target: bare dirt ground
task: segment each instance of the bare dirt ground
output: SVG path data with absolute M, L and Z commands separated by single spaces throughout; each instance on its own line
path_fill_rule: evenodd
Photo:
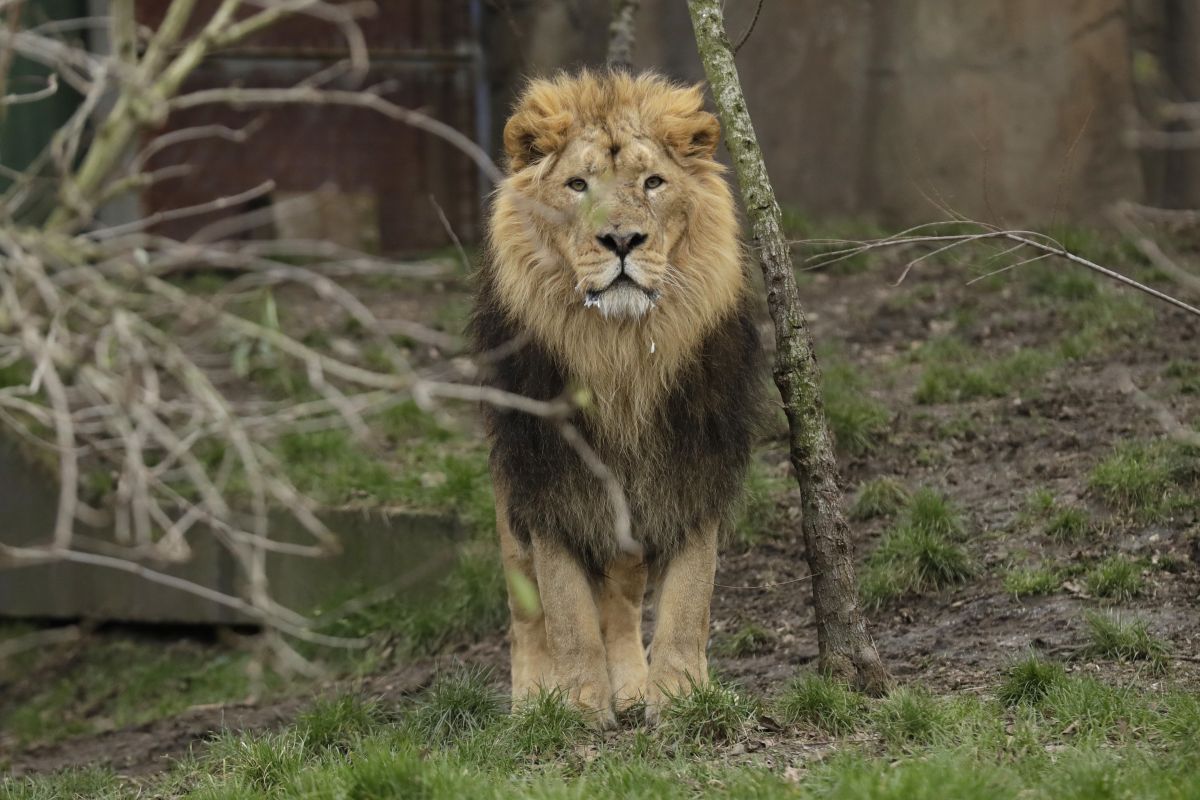
M 886 661 L 900 682 L 922 684 L 941 691 L 985 692 L 995 685 L 997 672 L 1032 647 L 1060 659 L 1069 659 L 1084 643 L 1084 612 L 1109 606 L 1146 620 L 1152 632 L 1172 643 L 1174 679 L 1200 688 L 1200 529 L 1195 511 L 1164 523 L 1129 520 L 1105 505 L 1088 486 L 1088 474 L 1120 442 L 1161 438 L 1163 427 L 1120 389 L 1114 369 L 1124 369 L 1136 384 L 1187 425 L 1200 421 L 1200 395 L 1181 393 L 1165 376 L 1170 364 L 1200 357 L 1200 320 L 1157 306 L 1154 321 L 1138 336 L 1110 343 L 1103 353 L 1055 365 L 1037 380 L 1002 397 L 928 405 L 914 403 L 913 392 L 920 368 L 906 356 L 920 343 L 950 332 L 987 353 L 1007 353 L 1017 346 L 1054 347 L 1074 329 L 1052 304 L 1037 305 L 1003 283 L 969 286 L 956 268 L 942 265 L 893 288 L 881 272 L 820 276 L 803 286 L 818 341 L 835 344 L 866 379 L 867 391 L 893 415 L 884 436 L 869 454 L 844 460 L 842 477 L 849 498 L 865 480 L 890 476 L 910 488 L 932 486 L 950 497 L 964 515 L 975 576 L 960 586 L 925 596 L 901 598 L 871 612 L 871 629 Z M 768 640 L 741 656 L 714 654 L 716 670 L 759 694 L 769 695 L 817 655 L 795 491 L 779 499 L 788 529 L 751 547 L 724 555 L 713 605 L 714 642 L 752 623 L 769 632 Z M 179 716 L 132 727 L 0 755 L 17 775 L 97 762 L 134 775 L 159 770 L 217 729 L 266 729 L 293 717 L 314 695 L 310 688 L 298 696 L 253 704 L 195 708 Z M 1079 582 L 1067 579 L 1051 594 L 1016 599 L 1002 585 L 1006 565 L 1044 561 L 1066 566 L 1120 553 L 1142 563 L 1146 587 L 1140 596 L 1114 606 L 1091 596 Z M 365 678 L 324 685 L 318 691 L 350 686 L 395 702 L 427 685 L 438 669 L 454 661 L 490 665 L 502 679 L 507 669 L 506 639 L 500 632 L 442 654 Z M 1031 493 L 1042 488 L 1089 511 L 1098 523 L 1083 541 L 1057 543 L 1023 513 Z M 867 556 L 890 523 L 883 519 L 851 524 L 859 561 Z M 1072 668 L 1118 677 L 1138 673 L 1135 666 L 1075 660 Z M 762 458 L 785 469 L 782 439 L 767 443 Z M 0 687 L 0 709 L 21 699 Z

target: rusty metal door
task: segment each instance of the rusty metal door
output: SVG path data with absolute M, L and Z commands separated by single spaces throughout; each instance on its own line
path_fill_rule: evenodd
M 481 179 L 474 162 L 444 141 L 366 109 L 332 106 L 288 106 L 253 112 L 215 104 L 174 113 L 156 135 L 185 128 L 217 124 L 237 129 L 253 124 L 253 133 L 244 143 L 208 138 L 174 145 L 156 156 L 152 168 L 181 164 L 192 167 L 184 177 L 161 182 L 144 192 L 144 213 L 191 206 L 241 193 L 269 179 L 275 181 L 274 194 L 241 207 L 161 223 L 158 231 L 183 240 L 222 217 L 272 205 L 293 210 L 276 215 L 266 232 L 260 228 L 244 234 L 332 239 L 386 253 L 413 252 L 447 245 L 450 240 L 433 203 L 440 205 L 456 235 L 470 242 L 479 234 Z M 486 147 L 487 122 L 480 45 L 480 0 L 383 0 L 376 16 L 361 23 L 371 57 L 370 71 L 359 87 L 351 87 L 342 79 L 326 84 L 328 88 L 386 87 L 381 96 L 404 107 L 419 109 L 471 136 Z M 236 85 L 265 88 L 291 87 L 350 54 L 334 25 L 310 17 L 294 17 L 203 64 L 189 80 L 183 92 Z M 139 21 L 152 27 L 160 21 L 170 0 L 138 0 Z M 194 17 L 203 21 L 214 4 L 201 2 Z M 316 199 L 309 204 L 286 202 L 302 196 Z

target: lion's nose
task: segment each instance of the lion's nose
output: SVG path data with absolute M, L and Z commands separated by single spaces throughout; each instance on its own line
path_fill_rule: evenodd
M 630 233 L 610 233 L 598 236 L 598 240 L 603 247 L 616 254 L 622 259 L 629 254 L 632 250 L 645 242 L 647 237 L 638 231 Z

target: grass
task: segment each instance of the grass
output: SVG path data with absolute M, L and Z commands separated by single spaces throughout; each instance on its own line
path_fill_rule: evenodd
M 782 474 L 754 458 L 747 474 L 742 506 L 734 528 L 734 537 L 738 545 L 744 549 L 766 540 L 778 537 L 788 524 L 786 513 L 779 501 L 795 484 L 789 474 Z
M 414 714 L 413 725 L 424 741 L 446 743 L 481 730 L 502 716 L 503 704 L 501 696 L 491 684 L 491 675 L 487 671 L 464 669 L 439 676 Z
M 1083 575 L 1084 584 L 1089 593 L 1096 597 L 1116 601 L 1127 601 L 1143 593 L 1145 583 L 1140 565 L 1136 562 L 1118 555 L 1114 555 L 1092 566 Z
M 920 404 L 937 404 L 963 402 L 977 399 L 1006 397 L 1021 389 L 1032 385 L 1057 363 L 1056 357 L 1050 352 L 1025 347 L 1005 356 L 994 356 L 972 347 L 959 339 L 949 337 L 930 342 L 919 351 L 918 358 L 926 364 L 914 395 L 915 401 Z
M 808 674 L 792 679 L 773 706 L 780 722 L 836 736 L 842 736 L 853 732 L 866 722 L 867 703 L 862 696 L 852 691 L 843 684 L 821 675 Z
M 552 758 L 563 754 L 590 733 L 587 722 L 580 712 L 566 703 L 565 698 L 561 692 L 548 690 L 540 692 L 523 702 L 508 721 L 504 735 L 517 755 L 527 758 Z
M 500 629 L 509 618 L 503 572 L 490 542 L 480 539 L 466 546 L 454 567 L 432 594 L 423 600 L 415 601 L 409 598 L 384 598 L 360 607 L 353 613 L 321 625 L 321 630 L 329 634 L 356 637 L 367 637 L 383 642 L 399 641 L 401 655 L 427 655 L 436 652 L 444 646 Z
M 670 697 L 662 712 L 661 734 L 664 738 L 677 744 L 710 745 L 737 741 L 745 737 L 753 718 L 760 710 L 759 700 L 714 677 L 702 685 L 689 678 L 691 692 Z
M 1009 570 L 1004 577 L 1004 589 L 1015 598 L 1052 594 L 1061 586 L 1061 576 L 1057 569 L 1046 566 L 1036 567 L 1016 567 Z
M 1089 478 L 1089 486 L 1107 503 L 1119 511 L 1143 520 L 1161 520 L 1177 510 L 1197 507 L 1195 490 L 1200 483 L 1200 450 L 1172 442 L 1155 441 L 1151 442 L 1127 442 L 1120 445 L 1093 469 Z
M 997 689 L 997 698 L 1007 706 L 1022 704 L 1036 705 L 1043 701 L 1052 688 L 1066 680 L 1066 672 L 1060 664 L 1044 660 L 1035 653 L 1031 653 L 1028 657 L 1016 663 L 1006 671 L 1003 681 Z
M 754 623 L 750 623 L 740 627 L 737 631 L 717 639 L 712 646 L 715 654 L 727 657 L 740 658 L 761 654 L 770 650 L 776 639 L 776 634 Z
M 899 481 L 893 478 L 883 477 L 866 482 L 860 488 L 850 509 L 851 519 L 864 520 L 882 517 L 893 517 L 911 502 L 911 495 Z
M 958 541 L 964 535 L 965 527 L 958 510 L 941 494 L 928 488 L 923 488 L 914 493 L 901 519 L 883 538 L 869 557 L 861 579 L 864 604 L 875 609 L 897 597 L 939 590 L 965 581 L 974 572 L 969 555 Z
M 122 727 L 177 714 L 194 705 L 240 700 L 254 692 L 269 694 L 279 683 L 278 677 L 269 671 L 258 681 L 252 678 L 250 655 L 187 641 L 166 645 L 152 638 L 117 635 L 101 637 L 87 645 L 86 657 L 67 658 L 65 668 L 54 663 L 64 657 L 65 651 L 30 651 L 0 663 L 0 683 L 14 682 L 47 671 L 47 678 L 31 683 L 22 703 L 0 712 L 0 728 L 20 743 L 47 742 L 95 730 L 98 723 Z
M 891 411 L 869 394 L 867 383 L 859 371 L 842 358 L 832 356 L 822 360 L 822 393 L 826 419 L 840 453 L 852 456 L 861 456 L 877 448 L 889 430 L 892 417 Z
M 733 797 L 855 800 L 1037 798 L 1184 798 L 1200 793 L 1200 754 L 1191 746 L 1200 732 L 1200 700 L 1192 692 L 1109 685 L 1095 678 L 1068 675 L 1058 666 L 1030 655 L 998 676 L 997 698 L 935 695 L 919 687 L 903 687 L 882 700 L 867 699 L 817 675 L 800 676 L 790 683 L 772 709 L 792 732 L 759 732 L 756 699 L 717 682 L 671 705 L 666 723 L 658 729 L 636 727 L 600 737 L 554 693 L 543 693 L 511 716 L 489 709 L 466 726 L 453 726 L 433 740 L 423 722 L 430 706 L 447 707 L 434 691 L 382 714 L 371 701 L 333 697 L 292 725 L 267 733 L 223 733 L 165 774 L 127 782 L 101 770 L 72 770 L 56 775 L 0 779 L 2 800 L 125 800 L 157 796 L 201 800 L 298 800 L 302 798 L 509 798 L 662 798 Z M 792 735 L 807 743 L 813 733 L 823 737 L 865 734 L 865 743 L 845 742 L 821 759 L 792 752 Z M 765 737 L 776 743 L 758 753 L 744 746 Z M 479 675 L 464 677 L 461 686 L 485 687 Z
M 301 713 L 295 724 L 297 735 L 311 748 L 348 750 L 357 740 L 385 722 L 386 714 L 378 702 L 353 694 L 343 694 L 318 700 L 314 705 Z
M 1089 639 L 1088 643 L 1080 653 L 1081 657 L 1106 658 L 1124 662 L 1147 661 L 1155 673 L 1166 672 L 1170 659 L 1169 645 L 1149 632 L 1145 621 L 1136 619 L 1126 620 L 1117 615 L 1091 612 L 1086 617 Z
M 1169 364 L 1165 372 L 1165 377 L 1175 380 L 1179 393 L 1189 395 L 1200 394 L 1200 362 L 1192 361 L 1175 361 Z M 4 383 L 0 378 L 0 384 Z
M 902 687 L 896 690 L 877 707 L 873 714 L 873 724 L 876 730 L 888 744 L 894 747 L 902 747 L 908 745 L 929 745 L 949 732 L 950 719 L 943 704 L 928 691 L 918 687 Z

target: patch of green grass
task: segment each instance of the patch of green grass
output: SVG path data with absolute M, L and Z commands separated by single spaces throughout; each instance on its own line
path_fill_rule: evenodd
M 1004 576 L 1004 590 L 1018 599 L 1023 597 L 1050 594 L 1056 591 L 1061 583 L 1061 576 L 1056 569 L 1046 566 L 1037 567 L 1019 567 L 1010 569 Z
M 251 692 L 250 657 L 245 653 L 184 642 L 168 645 L 151 639 L 111 636 L 89 643 L 85 657 L 71 658 L 66 669 L 56 669 L 52 676 L 31 686 L 31 693 L 19 704 L 0 712 L 0 728 L 20 743 L 45 742 L 92 731 L 100 720 L 119 727 L 132 725 L 177 714 L 195 705 L 244 699 Z M 43 669 L 43 656 L 51 664 L 62 650 L 29 652 L 0 664 L 0 684 L 26 677 Z M 278 676 L 268 672 L 260 689 L 270 690 L 278 684 Z
M 109 770 L 91 767 L 81 767 L 46 776 L 20 778 L 0 777 L 0 800 L 79 800 L 105 800 L 127 796 L 123 788 L 123 783 Z
M 1056 508 L 1056 497 L 1050 489 L 1043 487 L 1039 487 L 1030 493 L 1025 502 L 1026 513 L 1036 518 L 1043 518 L 1049 515 Z
M 924 688 L 903 687 L 896 690 L 875 709 L 872 715 L 873 726 L 888 744 L 894 747 L 910 745 L 930 745 L 950 730 L 950 719 L 941 703 Z
M 1190 395 L 1200 394 L 1200 362 L 1192 361 L 1175 361 L 1169 364 L 1165 372 L 1165 376 L 1176 381 L 1179 393 Z M 4 380 L 0 378 L 0 386 Z
M 1066 679 L 1066 672 L 1060 664 L 1044 660 L 1035 653 L 1031 653 L 1029 656 L 1010 667 L 1006 672 L 1003 681 L 997 690 L 997 698 L 1006 705 L 1011 706 L 1022 704 L 1037 705 L 1043 700 L 1052 688 Z
M 922 404 L 938 404 L 969 401 L 977 399 L 1006 397 L 1033 384 L 1059 362 L 1053 353 L 1025 347 L 1005 356 L 994 356 L 971 348 L 960 340 L 950 339 L 955 345 L 940 344 L 932 347 L 920 356 L 926 364 L 914 396 L 916 402 Z
M 1147 661 L 1155 672 L 1160 673 L 1167 671 L 1170 659 L 1170 646 L 1149 632 L 1145 621 L 1136 619 L 1126 620 L 1117 615 L 1091 612 L 1085 618 L 1088 626 L 1089 642 L 1081 652 L 1082 657 L 1103 657 L 1125 662 L 1132 661 Z
M 774 644 L 776 637 L 774 633 L 753 622 L 740 627 L 737 631 L 719 638 L 713 645 L 713 649 L 716 654 L 727 657 L 743 658 L 768 652 Z
M 824 676 L 811 673 L 792 679 L 774 705 L 779 721 L 788 725 L 797 725 L 835 736 L 842 736 L 853 732 L 866 720 L 867 704 L 864 698 L 841 683 Z
M 912 496 L 897 479 L 884 477 L 872 480 L 863 484 L 859 490 L 849 514 L 853 519 L 864 520 L 882 517 L 892 517 L 908 505 Z
M 876 608 L 899 596 L 936 591 L 964 581 L 974 573 L 969 556 L 956 540 L 963 535 L 965 528 L 959 512 L 948 499 L 934 490 L 924 487 L 914 493 L 905 513 L 896 526 L 884 536 L 869 558 L 861 582 L 864 602 L 870 607 Z
M 522 756 L 544 759 L 559 756 L 590 735 L 590 730 L 584 717 L 580 711 L 568 704 L 562 692 L 544 690 L 526 699 L 515 710 L 504 733 L 507 744 Z
M 949 537 L 960 537 L 965 533 L 965 527 L 960 513 L 953 503 L 943 494 L 928 487 L 922 487 L 913 494 L 908 505 L 905 519 L 908 526 L 933 534 Z
M 1090 594 L 1096 597 L 1118 601 L 1127 601 L 1142 593 L 1144 586 L 1141 567 L 1138 563 L 1116 554 L 1092 566 L 1083 576 L 1085 586 Z
M 508 619 L 508 612 L 503 571 L 490 542 L 476 541 L 465 547 L 454 567 L 432 594 L 424 601 L 407 598 L 387 598 L 359 607 L 355 612 L 322 625 L 320 629 L 329 634 L 353 637 L 370 637 L 400 640 L 404 654 L 424 655 L 436 652 L 446 644 L 471 638 L 500 629 Z
M 1046 534 L 1056 541 L 1065 542 L 1077 542 L 1085 539 L 1092 530 L 1092 520 L 1086 511 L 1073 507 L 1067 507 L 1056 512 L 1046 523 L 1045 528 Z
M 423 741 L 445 744 L 481 730 L 500 719 L 503 712 L 503 702 L 501 696 L 491 685 L 490 671 L 465 668 L 457 671 L 439 676 L 418 706 L 412 720 L 412 725 Z
M 741 510 L 734 528 L 734 537 L 741 547 L 748 548 L 761 541 L 777 537 L 788 524 L 786 513 L 779 501 L 795 485 L 790 477 L 782 475 L 754 458 L 747 474 Z
M 974 573 L 970 558 L 962 547 L 945 536 L 905 524 L 886 534 L 869 558 L 861 582 L 863 598 L 867 606 L 877 608 L 897 597 L 940 590 L 963 582 Z
M 669 741 L 702 745 L 729 743 L 745 738 L 753 717 L 757 715 L 760 707 L 758 701 L 744 692 L 715 678 L 711 678 L 705 683 L 699 684 L 692 679 L 689 692 L 671 696 L 662 711 L 660 734 Z
M 1196 504 L 1195 489 L 1200 482 L 1200 450 L 1169 442 L 1130 442 L 1118 446 L 1111 455 L 1093 468 L 1088 484 L 1103 500 L 1120 511 L 1148 520 L 1161 519 L 1175 509 Z
M 871 397 L 866 382 L 858 371 L 846 361 L 833 358 L 822 363 L 822 391 L 825 415 L 839 451 L 849 455 L 862 455 L 875 449 L 889 430 L 892 414 L 883 404 Z
M 1085 741 L 1110 741 L 1123 739 L 1160 722 L 1160 715 L 1147 700 L 1135 690 L 1110 686 L 1090 676 L 1069 675 L 1067 679 L 1049 687 L 1040 705 L 1040 710 L 1065 730 L 1070 730 L 1073 736 Z
M 241 735 L 225 731 L 219 734 L 210 742 L 204 761 L 205 766 L 214 775 L 244 791 L 268 795 L 279 792 L 301 769 L 312 754 L 301 735 L 293 728 L 284 731 L 255 735 Z
M 355 741 L 385 723 L 386 715 L 377 702 L 354 694 L 343 694 L 335 696 L 323 698 L 300 714 L 295 723 L 296 732 L 308 748 L 318 751 L 333 748 L 345 751 Z

